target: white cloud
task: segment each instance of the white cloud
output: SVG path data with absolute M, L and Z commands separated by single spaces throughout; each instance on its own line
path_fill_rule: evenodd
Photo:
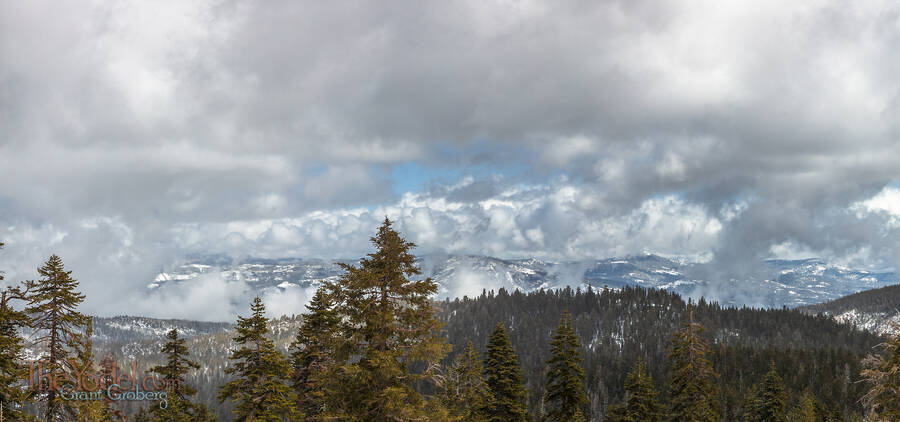
M 264 293 L 261 298 L 266 306 L 266 311 L 269 317 L 285 315 L 295 315 L 306 311 L 304 306 L 312 297 L 315 293 L 315 288 L 301 288 L 297 286 L 288 286 L 284 291 L 273 289 Z M 247 310 L 241 310 L 238 314 L 246 314 Z
M 855 204 L 854 208 L 860 213 L 863 211 L 871 213 L 883 212 L 891 216 L 891 224 L 897 224 L 900 217 L 900 189 L 892 187 L 886 187 L 873 197 Z M 860 217 L 864 216 L 860 214 Z
M 355 258 L 369 251 L 368 238 L 386 214 L 406 236 L 417 244 L 419 253 L 473 253 L 504 257 L 534 257 L 554 259 L 576 259 L 640 253 L 649 250 L 667 254 L 707 254 L 715 247 L 722 224 L 715 215 L 709 215 L 703 208 L 672 196 L 648 199 L 638 208 L 625 215 L 595 216 L 592 209 L 585 206 L 594 192 L 587 188 L 569 184 L 519 187 L 475 203 L 449 202 L 446 196 L 432 196 L 426 193 L 409 194 L 393 205 L 352 212 L 343 209 L 313 212 L 297 218 L 270 220 L 208 227 L 207 238 L 227 237 L 232 229 L 250 242 L 243 247 L 252 255 L 271 257 L 303 256 Z M 217 251 L 216 244 L 203 245 L 203 251 Z
M 120 299 L 116 305 L 106 305 L 105 313 L 146 316 L 161 318 L 178 318 L 207 321 L 232 321 L 237 314 L 246 315 L 250 301 L 248 297 L 249 287 L 241 281 L 223 279 L 220 271 L 211 271 L 181 285 L 163 286 L 159 288 L 134 294 Z
M 900 79 L 898 5 L 884 0 L 852 6 L 830 1 L 808 4 L 765 1 L 746 4 L 620 1 L 506 1 L 363 3 L 284 1 L 265 2 L 190 0 L 167 5 L 144 2 L 61 4 L 57 2 L 8 2 L 0 6 L 0 238 L 8 244 L 0 266 L 11 276 L 27 278 L 49 253 L 59 252 L 88 288 L 90 309 L 114 309 L 114 295 L 127 294 L 162 267 L 190 253 L 220 252 L 231 255 L 357 257 L 366 252 L 370 232 L 388 214 L 424 250 L 554 258 L 611 256 L 645 251 L 715 257 L 724 265 L 795 250 L 872 265 L 899 262 L 897 188 L 883 188 L 900 180 L 898 143 Z M 412 162 L 425 168 L 422 192 L 395 192 L 390 180 L 394 166 Z M 460 175 L 458 184 L 432 185 L 430 172 Z

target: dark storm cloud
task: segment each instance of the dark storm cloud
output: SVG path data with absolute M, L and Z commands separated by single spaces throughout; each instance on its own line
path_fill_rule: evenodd
M 649 251 L 715 257 L 731 271 L 773 254 L 811 254 L 867 266 L 897 265 L 897 208 L 861 205 L 878 194 L 887 204 L 899 199 L 887 186 L 900 180 L 900 98 L 900 8 L 892 2 L 792 4 L 781 2 L 722 2 L 566 1 L 519 1 L 447 2 L 274 2 L 210 1 L 81 5 L 52 2 L 9 2 L 0 6 L 0 236 L 23 275 L 52 250 L 71 252 L 74 269 L 89 275 L 91 289 L 114 278 L 132 288 L 182 254 L 212 250 L 248 255 L 345 255 L 365 251 L 366 238 L 385 212 L 397 217 L 417 242 L 434 251 L 561 257 L 601 256 Z M 391 166 L 409 162 L 444 168 L 482 166 L 475 178 L 428 187 L 424 193 L 398 196 L 389 185 Z M 76 252 L 98 250 L 107 259 Z M 499 177 L 483 176 L 494 166 Z M 521 169 L 507 171 L 511 160 Z

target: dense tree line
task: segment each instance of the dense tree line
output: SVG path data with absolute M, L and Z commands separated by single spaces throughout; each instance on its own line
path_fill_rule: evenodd
M 485 292 L 479 297 L 443 301 L 438 309 L 451 344 L 485 344 L 493 326 L 503 321 L 518 352 L 528 392 L 528 410 L 533 413 L 540 412 L 546 382 L 543 370 L 549 357 L 553 323 L 564 310 L 571 314 L 572 324 L 580 340 L 590 416 L 595 418 L 626 402 L 626 384 L 646 386 L 650 379 L 659 403 L 671 403 L 672 351 L 676 333 L 692 320 L 704 329 L 698 337 L 708 344 L 706 356 L 717 376 L 710 380 L 718 394 L 714 410 L 723 420 L 742 420 L 746 417 L 747 402 L 755 385 L 762 381 L 773 362 L 784 383 L 789 410 L 806 394 L 814 399 L 817 415 L 843 421 L 864 411 L 860 400 L 871 385 L 860 382 L 861 361 L 883 338 L 841 325 L 824 316 L 812 316 L 786 309 L 724 308 L 706 301 L 686 302 L 677 295 L 664 291 L 626 287 L 619 290 L 575 290 L 541 291 L 528 294 L 508 291 Z M 634 374 L 639 359 L 641 368 Z
M 898 303 L 900 303 L 900 285 L 893 285 L 875 289 L 867 290 L 839 298 L 828 302 L 804 306 L 800 309 L 811 314 L 824 313 L 835 315 L 851 310 L 855 310 L 864 313 L 882 313 L 893 314 L 898 312 Z
M 218 387 L 216 400 L 233 410 L 219 418 L 243 421 L 465 421 L 469 422 L 584 421 L 832 421 L 867 417 L 872 420 L 898 420 L 900 410 L 900 338 L 885 339 L 836 324 L 833 320 L 784 309 L 724 308 L 704 300 L 687 302 L 669 292 L 636 288 L 540 291 L 531 294 L 485 291 L 480 297 L 433 302 L 436 285 L 429 279 L 420 279 L 411 249 L 415 246 L 401 237 L 387 219 L 371 239 L 376 250 L 354 265 L 344 264 L 345 275 L 322 285 L 308 304 L 287 355 L 277 348 L 274 340 L 285 333 L 271 331 L 263 302 L 255 297 L 247 317 L 239 317 L 231 339 L 227 377 Z M 41 277 L 0 291 L 0 402 L 5 420 L 121 420 L 124 413 L 109 401 L 62 401 L 52 380 L 95 369 L 91 319 L 76 310 L 85 297 L 76 290 L 78 283 L 55 254 L 37 271 Z M 210 398 L 186 381 L 201 367 L 175 329 L 160 349 L 166 361 L 148 370 L 165 381 L 168 405 L 143 408 L 134 417 L 139 422 L 217 420 L 206 404 Z M 21 380 L 29 374 L 22 362 L 23 342 L 20 332 L 25 327 L 34 329 L 45 353 L 41 374 L 48 387 L 37 392 L 25 390 Z M 106 375 L 115 369 L 105 357 L 98 368 Z M 97 383 L 110 385 L 105 376 Z

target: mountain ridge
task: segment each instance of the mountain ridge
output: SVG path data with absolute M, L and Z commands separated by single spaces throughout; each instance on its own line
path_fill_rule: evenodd
M 799 307 L 800 311 L 810 314 L 821 314 L 830 316 L 839 322 L 884 335 L 888 335 L 900 333 L 900 285 L 893 285 L 859 292 L 826 302 Z
M 900 283 L 896 272 L 874 272 L 830 264 L 818 258 L 795 260 L 768 260 L 739 277 L 718 271 L 713 264 L 697 263 L 649 254 L 613 258 L 559 261 L 546 261 L 535 258 L 505 259 L 480 255 L 429 254 L 416 257 L 425 277 L 431 277 L 438 286 L 437 299 L 479 295 L 484 290 L 506 289 L 527 292 L 568 287 L 617 288 L 636 286 L 669 290 L 694 299 L 702 297 L 727 305 L 766 307 L 797 307 L 824 302 L 862 291 Z M 313 290 L 327 280 L 334 280 L 344 274 L 340 264 L 351 264 L 356 261 L 295 258 L 246 258 L 238 260 L 220 256 L 209 256 L 190 261 L 158 274 L 147 286 L 149 290 L 171 288 L 191 281 L 203 275 L 217 276 L 230 281 L 240 281 L 246 284 L 247 289 L 258 294 L 277 293 L 294 288 Z

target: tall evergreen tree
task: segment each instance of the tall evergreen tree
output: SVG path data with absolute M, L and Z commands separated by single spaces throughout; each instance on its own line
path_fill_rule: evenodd
M 777 371 L 774 362 L 771 362 L 769 369 L 764 379 L 754 390 L 755 394 L 749 402 L 746 416 L 749 422 L 781 422 L 785 421 L 786 395 L 783 382 Z
M 309 420 L 323 413 L 324 395 L 323 387 L 325 383 L 322 377 L 327 367 L 333 364 L 335 339 L 340 321 L 331 301 L 325 290 L 320 288 L 316 292 L 310 302 L 306 306 L 307 312 L 303 316 L 303 321 L 295 340 L 291 346 L 292 351 L 291 362 L 293 370 L 292 383 L 298 398 L 298 408 Z
M 230 354 L 231 365 L 225 371 L 229 374 L 233 374 L 237 377 L 223 386 L 217 396 L 220 403 L 230 398 L 235 404 L 235 420 L 241 422 L 261 421 L 270 422 L 295 420 L 295 395 L 285 382 L 289 379 L 290 366 L 286 358 L 276 350 L 273 342 L 266 337 L 268 331 L 265 307 L 260 298 L 256 296 L 251 305 L 251 315 L 246 318 L 239 316 L 234 341 L 240 347 Z
M 684 324 L 683 328 L 675 333 L 672 340 L 672 347 L 669 354 L 671 366 L 670 392 L 671 402 L 669 412 L 671 421 L 698 422 L 715 421 L 719 420 L 718 401 L 718 392 L 714 381 L 717 376 L 710 361 L 706 357 L 708 350 L 708 343 L 701 335 L 704 330 L 702 325 L 693 321 L 692 310 L 690 321 Z
M 336 350 L 338 364 L 331 368 L 328 378 L 333 381 L 327 391 L 329 412 L 345 418 L 370 421 L 401 421 L 433 418 L 444 410 L 436 408 L 440 401 L 421 394 L 415 387 L 424 383 L 435 383 L 440 360 L 449 352 L 450 347 L 440 333 L 441 325 L 437 319 L 430 298 L 437 290 L 437 285 L 429 278 L 414 281 L 409 278 L 422 274 L 409 250 L 416 245 L 403 239 L 392 227 L 391 221 L 387 217 L 371 240 L 377 249 L 356 265 L 342 265 L 347 272 L 338 281 L 327 285 L 328 292 L 334 301 L 336 310 L 341 319 L 340 338 Z
M 523 381 L 523 375 L 519 365 L 518 358 L 507 335 L 503 323 L 498 323 L 488 341 L 484 369 L 485 381 L 490 393 L 490 400 L 488 404 L 489 422 L 525 422 L 528 418 L 526 403 L 527 393 Z
M 69 346 L 82 326 L 87 323 L 87 317 L 76 310 L 86 297 L 75 290 L 79 284 L 71 275 L 72 271 L 66 271 L 60 258 L 53 254 L 38 271 L 41 278 L 36 282 L 28 280 L 27 284 L 31 292 L 28 298 L 29 302 L 25 310 L 32 318 L 32 325 L 38 332 L 35 343 L 43 346 L 47 353 L 41 357 L 42 377 L 49 379 L 62 379 L 67 373 L 67 361 L 75 355 Z M 42 395 L 45 421 L 52 421 L 75 413 L 71 403 L 60 399 L 58 390 L 47 388 Z
M 578 338 L 573 327 L 570 314 L 566 311 L 563 315 L 551 342 L 551 356 L 547 364 L 546 393 L 544 397 L 545 421 L 550 422 L 580 422 L 584 420 L 583 412 L 588 402 L 584 389 L 585 374 L 581 366 L 582 360 L 579 351 L 580 346 Z M 576 418 L 577 414 L 581 414 L 581 419 Z
M 657 393 L 653 386 L 652 378 L 647 374 L 645 364 L 640 357 L 635 364 L 633 370 L 626 376 L 625 383 L 625 416 L 624 420 L 628 422 L 650 421 L 660 421 L 662 417 L 661 409 L 657 399 Z
M 27 397 L 27 392 L 21 388 L 20 382 L 28 376 L 28 368 L 22 363 L 23 339 L 19 333 L 20 329 L 29 325 L 30 320 L 25 312 L 15 309 L 12 301 L 26 301 L 29 293 L 27 286 L 7 286 L 0 293 L 0 405 L 8 420 L 18 420 L 23 417 L 22 408 Z M 0 281 L 4 280 L 2 272 L 0 272 Z M 5 245 L 0 241 L 0 249 Z
M 882 351 L 870 354 L 862 361 L 863 368 L 861 375 L 864 381 L 869 385 L 869 389 L 862 399 L 868 411 L 870 420 L 889 420 L 893 421 L 900 420 L 900 334 L 896 334 L 877 346 Z M 895 328 L 900 328 L 900 325 L 895 324 Z
M 468 422 L 487 422 L 488 418 L 486 411 L 486 407 L 490 400 L 490 394 L 482 376 L 483 369 L 478 354 L 470 340 L 465 348 L 448 368 L 442 386 L 442 390 L 444 394 L 444 403 L 448 410 L 451 421 Z
M 191 397 L 196 396 L 196 390 L 185 382 L 185 376 L 190 370 L 200 368 L 197 363 L 189 359 L 189 352 L 184 339 L 179 337 L 177 329 L 172 329 L 166 334 L 167 341 L 163 346 L 160 352 L 166 356 L 166 364 L 153 367 L 149 371 L 158 375 L 165 381 L 167 392 L 167 405 L 164 409 L 157 406 L 152 407 L 150 411 L 153 415 L 153 421 L 165 422 L 170 421 L 174 422 L 187 421 L 205 422 L 211 420 L 208 410 L 205 405 L 192 402 Z

